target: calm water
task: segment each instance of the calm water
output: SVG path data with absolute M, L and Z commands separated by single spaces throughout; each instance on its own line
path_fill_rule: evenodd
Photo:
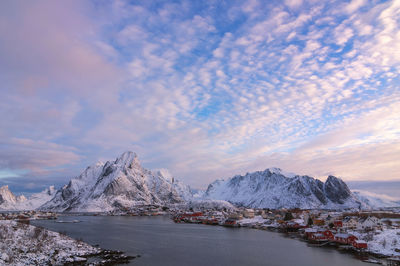
M 40 225 L 54 231 L 62 231 L 75 238 L 80 238 L 91 244 L 99 244 L 101 248 L 122 250 L 128 255 L 140 254 L 141 257 L 132 261 L 132 265 L 227 265 L 231 266 L 238 265 L 321 265 L 325 266 L 334 265 L 369 265 L 356 259 L 352 255 L 340 253 L 336 249 L 326 248 L 315 248 L 309 247 L 303 242 L 285 237 L 278 233 L 245 228 L 227 228 L 219 226 L 212 226 L 193 224 L 176 224 L 167 217 L 129 217 L 77 216 L 59 217 L 59 220 L 80 220 L 80 223 L 59 223 L 49 220 L 31 222 L 35 225 Z

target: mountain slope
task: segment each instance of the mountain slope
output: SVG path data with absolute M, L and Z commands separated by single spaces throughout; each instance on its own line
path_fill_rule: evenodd
M 27 203 L 26 201 L 26 206 L 27 204 L 29 210 L 33 210 L 36 209 L 53 198 L 55 195 L 57 191 L 54 187 L 55 186 L 49 186 L 49 187 L 45 189 L 41 192 L 33 194 L 29 197 Z
M 269 208 L 273 209 L 282 208 L 300 208 L 304 209 L 319 208 L 335 209 L 344 208 L 358 208 L 362 205 L 357 198 L 353 195 L 345 183 L 340 179 L 333 176 L 329 176 L 325 183 L 317 179 L 307 176 L 292 175 L 289 177 L 285 176 L 281 170 L 277 168 L 271 168 L 264 171 L 259 171 L 252 173 L 248 173 L 244 176 L 238 175 L 226 180 L 218 180 L 210 184 L 203 198 L 210 199 L 226 200 L 236 205 L 246 206 L 256 208 Z
M 180 190 L 176 189 L 178 185 L 167 179 L 162 172 L 155 172 L 145 169 L 141 166 L 136 154 L 132 152 L 125 152 L 114 161 L 109 161 L 105 163 L 100 162 L 87 168 L 80 176 L 73 178 L 70 182 L 57 192 L 54 198 L 50 201 L 43 205 L 40 209 L 58 211 L 106 211 L 122 209 L 128 209 L 137 205 L 160 204 L 160 205 L 184 202 L 185 195 L 190 194 L 185 186 L 179 186 Z
M 166 180 L 171 183 L 173 187 L 181 198 L 185 201 L 189 201 L 193 199 L 194 195 L 192 194 L 194 194 L 192 190 L 189 186 L 178 180 L 174 178 L 170 172 L 166 169 L 160 169 L 155 171 L 155 173 Z
M 353 193 L 357 198 L 366 208 L 371 207 L 375 208 L 396 207 L 400 207 L 400 201 L 398 198 L 394 198 L 386 195 L 373 193 L 371 192 L 360 190 L 353 190 Z

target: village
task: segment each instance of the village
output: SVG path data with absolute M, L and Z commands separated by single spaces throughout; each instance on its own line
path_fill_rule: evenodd
M 350 252 L 358 254 L 363 261 L 371 263 L 390 265 L 400 265 L 400 213 L 396 210 L 374 211 L 345 211 L 285 209 L 275 210 L 240 208 L 236 211 L 216 210 L 192 210 L 184 212 L 178 211 L 173 215 L 173 220 L 177 223 L 194 223 L 210 225 L 218 225 L 228 227 L 245 227 L 263 230 L 269 230 L 284 233 L 291 237 L 307 242 L 309 246 L 316 247 L 321 247 L 336 248 L 344 252 Z
M 170 216 L 175 223 L 190 223 L 220 226 L 232 228 L 247 228 L 272 231 L 282 233 L 291 238 L 307 242 L 307 246 L 314 247 L 334 248 L 344 252 L 356 253 L 365 262 L 388 265 L 400 265 L 400 209 L 394 209 L 371 211 L 359 211 L 355 210 L 343 211 L 321 210 L 281 209 L 277 210 L 263 209 L 254 209 L 241 207 L 233 209 L 227 208 L 212 208 L 208 207 L 186 208 L 179 206 L 168 206 L 146 205 L 129 210 L 114 212 L 92 213 L 82 213 L 78 215 L 111 216 L 156 216 L 163 215 Z M 56 220 L 56 222 L 64 222 L 61 217 L 69 214 L 62 213 L 33 211 L 21 211 L 17 212 L 0 212 L 0 220 L 14 220 L 20 223 L 27 223 L 31 220 L 44 219 Z

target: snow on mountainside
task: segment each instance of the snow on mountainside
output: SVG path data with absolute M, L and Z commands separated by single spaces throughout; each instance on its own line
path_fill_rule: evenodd
M 363 207 L 368 208 L 368 207 L 373 208 L 395 207 L 400 207 L 400 201 L 398 198 L 394 198 L 386 195 L 373 193 L 371 192 L 360 190 L 353 190 L 352 192 L 363 205 Z
M 181 198 L 185 201 L 189 201 L 193 199 L 194 194 L 190 187 L 182 182 L 181 182 L 172 176 L 172 174 L 167 170 L 169 169 L 157 169 L 159 170 L 155 170 L 155 173 L 166 180 L 171 183 L 173 187 Z
M 24 195 L 16 196 L 9 190 L 8 186 L 4 186 L 0 188 L 0 210 L 33 210 L 37 208 L 46 202 L 50 200 L 54 196 L 56 191 L 53 185 L 43 191 L 38 193 L 33 194 L 27 199 Z
M 87 168 L 80 176 L 73 178 L 70 182 L 57 192 L 54 198 L 40 207 L 40 209 L 58 211 L 108 211 L 122 209 L 128 209 L 138 205 L 157 204 L 161 205 L 165 204 L 182 203 L 190 194 L 190 189 L 186 186 L 177 181 L 172 182 L 171 177 L 163 171 L 152 172 L 152 171 L 142 168 L 136 154 L 132 152 L 125 152 L 114 161 L 109 161 L 105 163 L 100 162 Z
M 300 208 L 304 209 L 317 208 L 337 209 L 342 208 L 359 208 L 362 204 L 341 179 L 333 176 L 329 176 L 325 183 L 311 177 L 295 175 L 285 176 L 283 171 L 278 168 L 271 168 L 264 171 L 259 171 L 252 173 L 248 173 L 244 176 L 238 175 L 226 180 L 218 180 L 210 184 L 207 189 L 204 196 L 205 199 L 214 199 L 225 200 L 236 205 L 258 208 L 269 208 L 273 209 L 282 208 Z
M 36 209 L 53 198 L 55 195 L 57 191 L 54 187 L 55 186 L 50 186 L 41 192 L 33 194 L 28 198 L 28 205 L 31 206 L 30 210 Z

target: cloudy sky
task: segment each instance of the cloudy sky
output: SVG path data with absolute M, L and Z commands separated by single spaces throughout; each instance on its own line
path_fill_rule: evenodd
M 400 180 L 400 1 L 361 0 L 345 1 L 288 0 L 281 1 L 50 1 L 0 1 L 0 185 L 9 184 L 14 191 L 37 191 L 50 184 L 60 186 L 95 161 L 112 159 L 127 150 L 135 151 L 146 168 L 168 168 L 173 175 L 196 188 L 203 188 L 213 180 L 275 166 L 291 172 L 311 175 L 324 180 L 328 174 L 338 175 L 346 181 L 373 180 Z

